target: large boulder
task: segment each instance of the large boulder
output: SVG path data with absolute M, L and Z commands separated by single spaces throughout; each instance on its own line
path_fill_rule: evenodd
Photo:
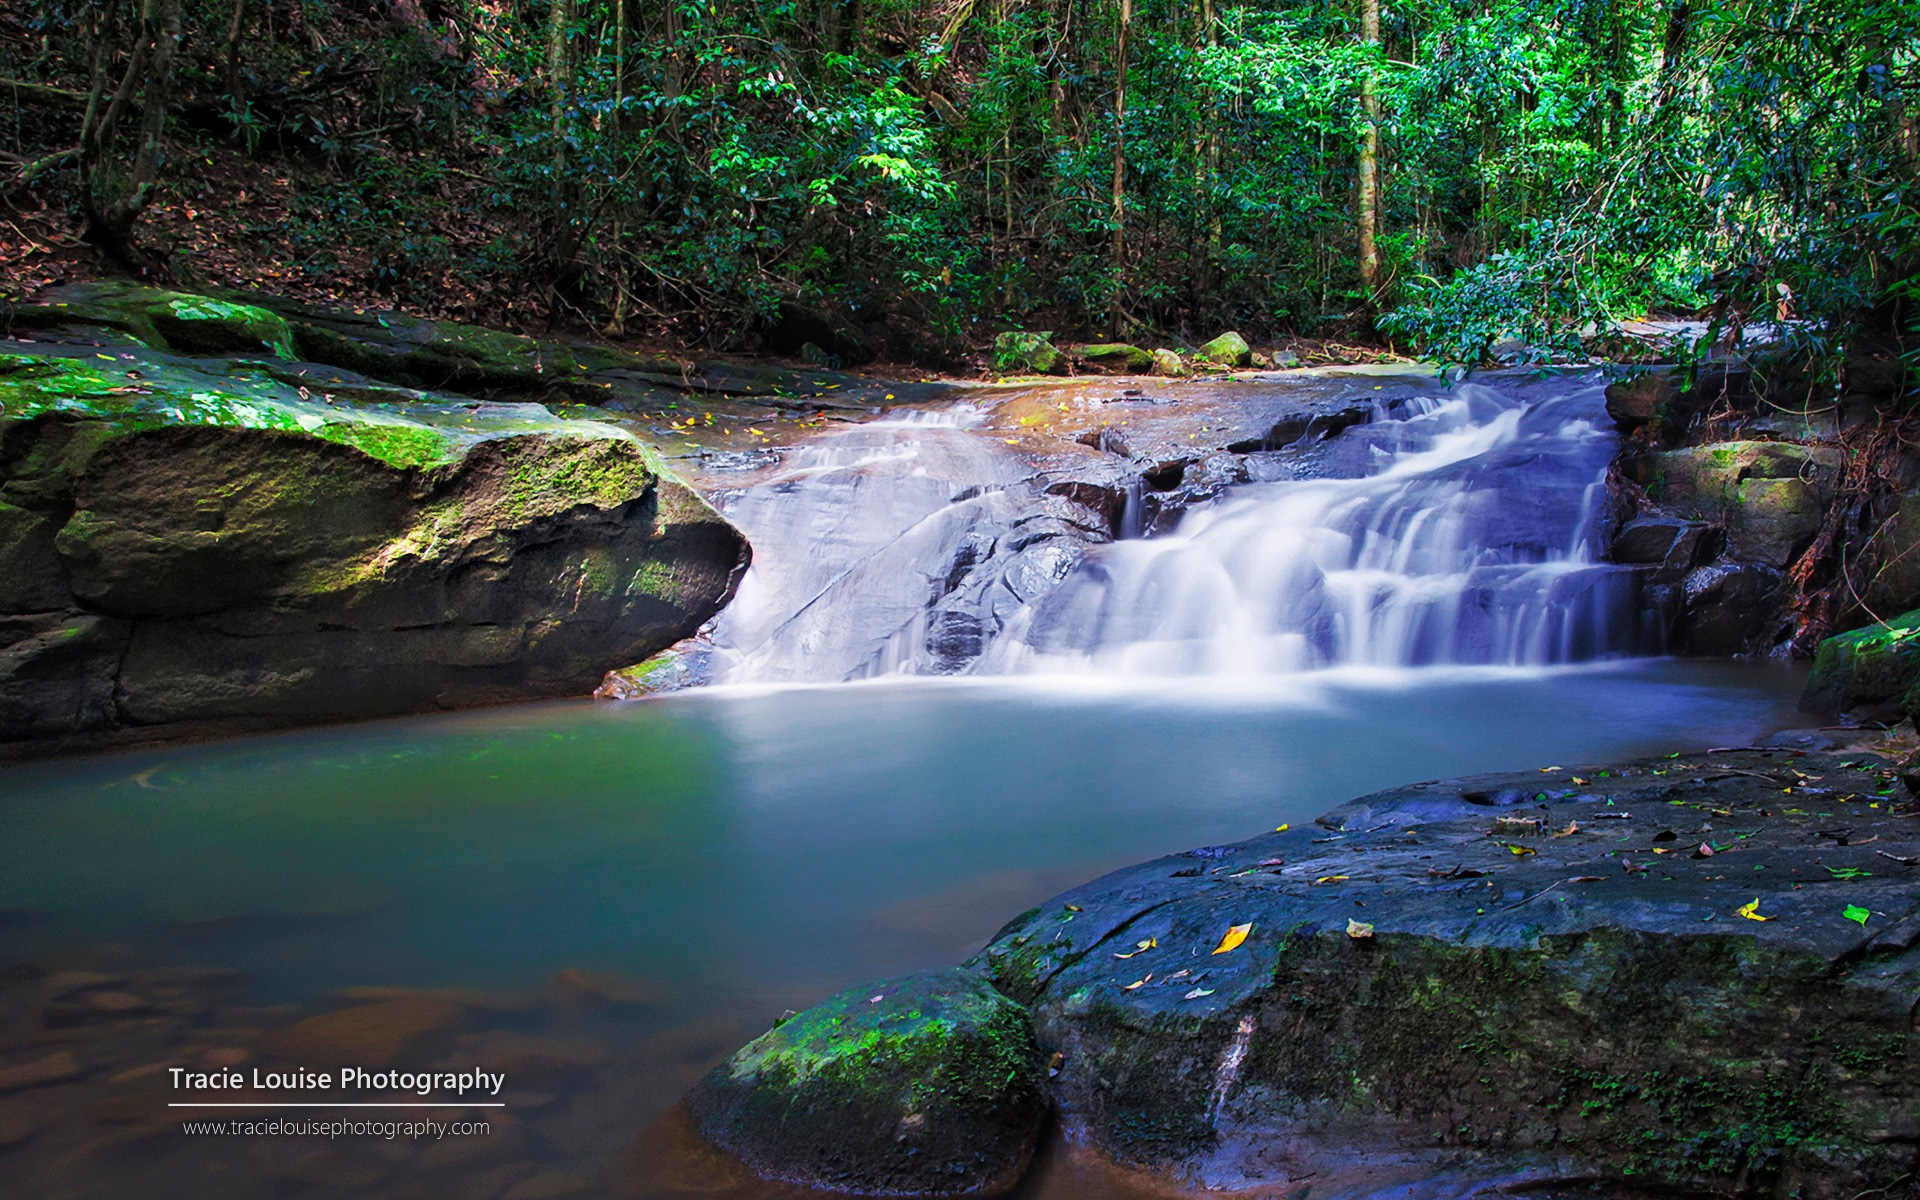
M 282 360 L 296 357 L 292 329 L 280 315 L 255 304 L 116 281 L 70 285 L 53 291 L 42 304 L 7 308 L 4 323 L 14 331 L 84 327 L 116 330 L 151 348 L 210 354 L 266 354 Z
M 995 991 L 976 975 L 951 967 L 901 977 L 849 990 L 780 1023 L 709 1074 L 688 1096 L 688 1109 L 701 1134 L 765 1178 L 821 1189 L 859 1194 L 932 1197 L 998 1193 L 1017 1183 L 1032 1156 L 1047 1109 L 1044 1071 L 1025 1009 Z
M 1914 688 L 1920 681 L 1920 609 L 1822 641 L 1801 697 L 1801 708 L 1826 714 L 1851 711 L 1865 715 L 1890 715 L 1897 710 L 1913 715 L 1920 710 L 1920 695 Z
M 274 725 L 591 691 L 603 673 L 687 637 L 725 601 L 748 553 L 743 538 L 631 436 L 607 424 L 559 419 L 540 405 L 486 403 L 359 384 L 349 399 L 260 372 L 141 350 L 96 357 L 91 346 L 0 357 L 0 743 L 180 724 Z
M 1220 335 L 1200 347 L 1194 354 L 1195 360 L 1231 368 L 1241 368 L 1250 365 L 1252 360 L 1252 351 L 1245 339 L 1236 332 L 1229 331 Z
M 1911 1016 L 1920 997 L 1920 884 L 1903 864 L 1920 855 L 1920 821 L 1877 800 L 1895 787 L 1890 763 L 1783 749 L 1675 755 L 1609 768 L 1543 769 L 1399 788 L 1355 801 L 1306 828 L 1176 855 L 1112 873 L 1015 918 L 971 964 L 1032 1011 L 1067 1139 L 1186 1186 L 1285 1195 L 1304 1184 L 1360 1194 L 1445 1178 L 1448 1195 L 1489 1194 L 1531 1184 L 1671 1189 L 1692 1194 L 1842 1200 L 1908 1180 L 1920 1159 L 1920 1039 Z
M 1686 517 L 1721 525 L 1726 529 L 1729 553 L 1736 559 L 1785 569 L 1816 537 L 1836 492 L 1843 452 L 1835 448 L 1780 443 L 1735 441 L 1634 455 L 1621 459 L 1621 472 L 1643 488 L 1650 499 Z

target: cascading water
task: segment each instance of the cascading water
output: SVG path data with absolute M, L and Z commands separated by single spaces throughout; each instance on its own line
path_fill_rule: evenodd
M 1165 674 L 1268 674 L 1341 666 L 1405 667 L 1444 664 L 1543 665 L 1641 651 L 1640 623 L 1632 573 L 1595 561 L 1603 514 L 1604 473 L 1618 440 L 1601 425 L 1599 384 L 1559 383 L 1505 393 L 1471 383 L 1413 403 L 1406 416 L 1346 431 L 1326 467 L 1345 476 L 1247 485 L 1188 515 L 1171 536 L 1115 544 L 1091 555 L 1057 588 L 1018 615 L 979 668 L 985 672 L 1058 671 Z
M 1596 561 L 1605 515 L 1603 475 L 1618 443 L 1606 420 L 1597 380 L 1467 384 L 1377 407 L 1373 422 L 1247 459 L 1257 480 L 1187 512 L 1171 534 L 1138 538 L 1140 496 L 1120 505 L 1113 543 L 1087 512 L 1049 494 L 1023 454 L 970 431 L 979 413 L 899 414 L 798 447 L 773 476 L 718 498 L 755 545 L 755 564 L 713 632 L 715 679 L 724 682 L 836 681 L 887 674 L 1044 673 L 1267 675 L 1345 666 L 1542 665 L 1658 650 L 1643 637 L 1633 573 Z

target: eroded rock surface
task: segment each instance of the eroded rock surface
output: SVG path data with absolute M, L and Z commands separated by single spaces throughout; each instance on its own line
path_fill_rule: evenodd
M 1907 799 L 1881 759 L 1764 749 L 1668 756 L 1608 769 L 1549 769 L 1403 787 L 1350 802 L 1308 828 L 1188 852 L 1112 873 L 1016 918 L 971 965 L 1033 1011 L 1041 1047 L 1059 1065 L 1052 1092 L 1068 1133 L 1126 1164 L 1211 1187 L 1301 1185 L 1365 1157 L 1386 1174 L 1669 1186 L 1724 1194 L 1847 1197 L 1895 1183 L 1916 1169 L 1920 1106 L 1913 1013 L 1920 996 L 1920 819 L 1894 810 Z

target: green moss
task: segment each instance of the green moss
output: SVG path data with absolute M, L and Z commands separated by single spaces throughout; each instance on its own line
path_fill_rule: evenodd
M 313 432 L 323 439 L 351 446 L 391 466 L 403 469 L 421 469 L 447 461 L 456 455 L 456 444 L 438 431 L 423 426 L 353 422 L 326 424 Z

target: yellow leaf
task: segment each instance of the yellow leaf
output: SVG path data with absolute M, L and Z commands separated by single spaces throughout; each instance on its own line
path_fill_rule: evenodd
M 1283 823 L 1275 828 L 1275 832 L 1287 832 L 1290 828 L 1290 823 Z
M 1116 959 L 1129 959 L 1140 954 L 1157 947 L 1157 939 L 1151 938 L 1136 943 L 1136 947 L 1133 951 L 1113 954 Z
M 1517 856 L 1523 856 L 1536 855 L 1537 851 L 1532 848 L 1523 846 L 1516 844 L 1509 843 L 1507 847 L 1511 853 Z
M 1127 985 L 1123 985 L 1123 990 L 1135 990 L 1143 986 L 1153 978 L 1152 973 L 1148 973 L 1147 975 L 1136 981 Z
M 1756 921 L 1765 921 L 1773 918 L 1761 915 L 1758 911 L 1760 902 L 1757 897 L 1751 902 L 1736 909 L 1736 914 L 1741 917 Z
M 1227 930 L 1218 946 L 1211 953 L 1216 955 L 1230 952 L 1240 946 L 1247 938 L 1252 928 L 1251 922 L 1232 926 Z
M 1066 904 L 1065 907 L 1067 911 L 1074 912 L 1084 911 L 1081 906 L 1073 904 Z
M 1558 765 L 1540 768 L 1538 769 L 1543 773 L 1549 773 L 1564 769 Z
M 1364 923 L 1350 918 L 1347 928 L 1347 935 L 1353 939 L 1367 939 L 1374 937 L 1374 926 L 1369 923 Z
M 1583 786 L 1587 784 L 1589 780 L 1576 776 L 1570 776 L 1571 782 L 1577 785 Z
M 1315 886 L 1345 881 L 1350 877 L 1346 875 L 1329 875 L 1317 878 L 1313 882 L 1314 887 Z

